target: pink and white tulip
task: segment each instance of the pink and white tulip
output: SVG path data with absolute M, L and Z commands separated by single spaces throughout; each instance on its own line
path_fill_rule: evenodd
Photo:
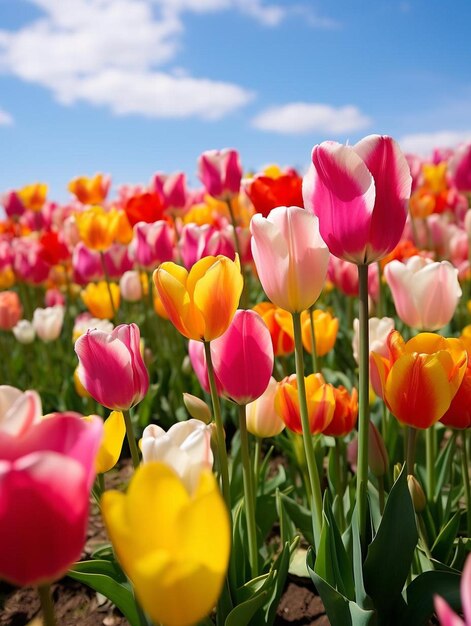
M 304 206 L 318 216 L 320 232 L 331 253 L 345 260 L 358 264 L 367 264 L 382 258 L 394 249 L 402 235 L 407 215 L 407 203 L 410 196 L 412 180 L 408 164 L 397 143 L 389 136 L 369 135 L 353 146 L 346 146 L 333 142 L 325 142 L 313 148 L 312 157 L 313 164 L 303 182 Z
M 163 220 L 152 223 L 138 222 L 134 227 L 134 236 L 130 246 L 130 254 L 136 264 L 150 271 L 154 269 L 163 262 L 173 260 L 174 248 L 174 233 L 169 223 Z
M 88 330 L 86 334 L 78 338 L 74 348 L 79 359 L 78 376 L 81 383 L 95 400 L 109 409 L 120 411 L 127 410 L 142 400 L 146 394 L 149 386 L 149 377 L 140 350 L 140 333 L 137 324 L 123 324 L 118 326 L 110 333 L 99 330 Z
M 405 263 L 395 260 L 385 265 L 384 274 L 387 282 L 391 290 L 397 314 L 403 322 L 414 328 L 422 330 L 437 330 L 449 323 L 455 311 L 462 292 L 458 279 L 458 270 L 447 261 L 435 262 L 420 256 L 410 257 Z
M 26 432 L 30 427 L 41 419 L 42 415 L 42 407 L 41 400 L 37 392 L 33 390 L 28 390 L 24 392 L 14 387 L 6 385 L 0 385 L 0 433 L 7 433 L 11 435 L 20 436 Z
M 454 184 L 459 191 L 467 192 L 471 192 L 471 142 L 470 142 L 459 147 L 451 158 L 448 164 L 448 168 L 453 180 Z
M 168 175 L 158 172 L 153 177 L 151 181 L 150 188 L 159 194 L 163 201 L 167 211 L 175 215 L 184 213 L 187 203 L 187 198 L 186 177 L 184 173 L 180 172 Z
M 242 168 L 238 152 L 233 149 L 224 149 L 222 150 L 214 150 L 203 152 L 198 159 L 198 176 L 205 188 L 208 194 L 215 198 L 219 199 L 226 200 L 239 193 L 242 176 Z
M 369 352 L 375 352 L 386 358 L 389 353 L 387 343 L 387 338 L 390 333 L 395 327 L 395 323 L 393 318 L 385 317 L 381 318 L 373 317 L 368 319 L 369 329 Z M 353 329 L 354 331 L 352 343 L 354 360 L 358 363 L 359 359 L 359 322 L 358 318 L 355 318 L 353 324 Z
M 291 312 L 300 312 L 310 307 L 318 298 L 324 285 L 329 258 L 329 251 L 319 233 L 319 223 L 317 217 L 298 207 L 279 207 L 272 210 L 266 219 L 260 214 L 253 215 L 250 225 L 252 236 L 252 252 L 258 275 L 267 296 L 276 305 Z
M 136 302 L 142 299 L 143 295 L 143 290 L 141 277 L 138 271 L 134 270 L 130 270 L 125 272 L 124 272 L 120 279 L 119 283 L 121 296 L 126 302 Z
M 274 355 L 270 332 L 259 314 L 251 310 L 237 310 L 229 327 L 223 335 L 211 342 L 211 354 L 215 372 L 222 386 L 222 394 L 239 404 L 246 404 L 259 398 L 267 388 L 273 369 Z
M 58 339 L 61 333 L 63 325 L 65 310 L 60 304 L 52 307 L 40 308 L 34 310 L 32 324 L 37 336 L 44 342 L 50 342 Z

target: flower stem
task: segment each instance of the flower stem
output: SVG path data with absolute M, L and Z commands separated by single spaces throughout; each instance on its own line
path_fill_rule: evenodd
M 366 546 L 367 487 L 368 479 L 368 448 L 369 426 L 369 353 L 368 292 L 368 265 L 358 265 L 359 283 L 359 406 L 358 435 L 357 482 L 357 493 L 359 530 L 362 546 Z
M 101 263 L 107 286 L 108 293 L 110 300 L 111 307 L 113 314 L 113 321 L 117 322 L 116 321 L 117 312 L 113 298 L 111 287 L 109 274 L 107 269 L 104 255 L 104 251 L 100 251 L 100 255 Z
M 318 470 L 315 458 L 312 436 L 310 430 L 305 385 L 303 352 L 301 328 L 300 312 L 292 312 L 294 330 L 295 348 L 296 374 L 303 436 L 303 440 L 310 485 L 312 496 L 312 514 L 314 531 L 315 547 L 317 552 L 322 526 L 322 497 Z
M 436 433 L 433 425 L 426 430 L 426 460 L 427 482 L 427 496 L 429 502 L 433 502 L 435 490 L 435 470 L 436 448 Z
M 255 512 L 255 499 L 253 475 L 253 470 L 249 450 L 249 443 L 246 420 L 246 405 L 239 405 L 239 421 L 241 452 L 243 471 L 244 499 L 248 534 L 249 552 L 249 560 L 252 574 L 252 578 L 258 577 L 258 553 Z
M 226 449 L 225 436 L 221 413 L 220 403 L 216 387 L 214 372 L 211 355 L 210 342 L 204 341 L 204 346 L 210 391 L 212 402 L 217 435 L 217 442 L 219 466 L 221 477 L 222 489 L 222 493 L 229 512 L 231 511 L 229 476 L 227 454 Z
M 412 427 L 407 427 L 407 457 L 406 461 L 407 469 L 407 474 L 413 476 L 414 474 L 415 453 L 416 449 L 416 445 L 418 430 Z
M 461 434 L 462 440 L 462 452 L 461 456 L 462 464 L 462 475 L 464 487 L 467 521 L 467 533 L 468 537 L 471 537 L 471 513 L 470 509 L 471 505 L 471 489 L 469 473 L 469 463 L 467 443 L 467 433 L 464 429 Z
M 130 415 L 129 410 L 123 410 L 123 414 L 125 423 L 127 439 L 131 454 L 134 469 L 138 469 L 140 462 L 140 457 L 138 447 L 136 441 L 133 427 Z
M 38 592 L 40 600 L 43 616 L 43 622 L 44 626 L 56 626 L 56 621 L 54 611 L 54 607 L 51 594 L 50 584 L 47 583 L 42 585 L 38 586 Z
M 319 370 L 317 354 L 316 338 L 315 333 L 315 326 L 313 317 L 314 311 L 314 304 L 309 309 L 310 330 L 311 342 L 311 349 L 312 367 L 313 373 L 317 373 Z

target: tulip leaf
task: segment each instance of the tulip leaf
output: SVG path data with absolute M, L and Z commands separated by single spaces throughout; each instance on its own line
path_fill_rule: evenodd
M 247 600 L 237 605 L 228 615 L 224 623 L 225 626 L 247 626 L 257 611 L 263 606 L 268 596 L 269 591 L 265 587 L 266 582 L 260 590 Z
M 294 525 L 286 510 L 279 489 L 276 492 L 276 508 L 279 521 L 281 542 L 283 544 L 287 541 L 291 541 L 296 533 Z
M 407 484 L 406 471 L 405 466 L 394 484 L 388 498 L 381 523 L 375 536 L 369 547 L 363 570 L 366 591 L 372 600 L 381 617 L 381 623 L 388 624 L 398 623 L 394 621 L 394 612 L 403 604 L 401 595 L 411 564 L 418 537 L 414 510 Z
M 336 626 L 377 626 L 377 619 L 374 610 L 363 609 L 354 602 L 349 600 L 333 587 L 320 575 L 315 572 L 314 551 L 309 549 L 306 563 L 310 576 L 324 604 L 330 623 Z
M 405 594 L 407 603 L 407 607 L 401 616 L 400 623 L 403 626 L 415 626 L 425 624 L 432 614 L 434 610 L 433 599 L 436 594 L 442 596 L 450 605 L 455 611 L 461 611 L 460 590 L 460 575 L 458 572 L 440 571 L 427 571 L 415 578 L 407 588 Z
M 305 507 L 286 495 L 282 493 L 280 495 L 280 499 L 288 515 L 296 526 L 301 532 L 308 543 L 312 545 L 314 544 L 314 538 L 311 512 Z
M 453 517 L 449 521 L 441 530 L 432 547 L 431 552 L 434 558 L 445 563 L 447 563 L 451 554 L 453 546 L 460 524 L 461 512 L 457 511 Z
M 283 550 L 272 565 L 271 572 L 273 572 L 273 582 L 268 588 L 269 597 L 268 603 L 263 605 L 263 610 L 256 614 L 253 622 L 253 626 L 257 626 L 262 623 L 267 626 L 273 625 L 276 615 L 276 611 L 278 606 L 286 583 L 291 555 L 298 543 L 298 538 L 296 537 L 291 544 L 289 542 L 285 542 Z
M 134 596 L 129 583 L 118 563 L 106 560 L 92 560 L 75 563 L 66 575 L 85 584 L 108 598 L 123 614 L 128 620 L 131 626 L 140 626 L 141 623 Z
M 435 473 L 436 479 L 434 497 L 434 501 L 438 500 L 442 492 L 443 487 L 450 473 L 450 468 L 456 448 L 455 443 L 455 436 L 451 436 L 448 440 L 446 444 L 440 452 L 435 464 Z

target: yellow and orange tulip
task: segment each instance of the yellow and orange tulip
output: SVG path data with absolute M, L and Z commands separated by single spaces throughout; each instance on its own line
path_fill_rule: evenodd
M 84 176 L 75 178 L 68 183 L 68 189 L 82 204 L 101 204 L 106 198 L 110 184 L 110 177 L 99 173 L 92 177 L 88 177 Z
M 468 356 L 465 348 L 460 340 L 452 338 L 448 339 L 433 333 L 420 333 L 406 343 L 398 331 L 392 331 L 387 339 L 389 354 L 389 359 L 373 352 L 371 356 L 371 377 L 376 393 L 382 397 L 391 412 L 401 423 L 421 429 L 426 429 L 438 421 L 448 409 L 462 382 L 468 364 Z
M 316 350 L 317 356 L 322 357 L 332 350 L 335 344 L 337 336 L 339 324 L 338 319 L 332 316 L 330 312 L 319 309 L 315 309 L 312 314 L 314 325 Z M 310 353 L 312 352 L 311 329 L 310 327 L 309 312 L 305 311 L 301 314 L 302 334 L 303 347 Z
M 18 191 L 17 194 L 25 208 L 36 212 L 40 212 L 46 200 L 48 186 L 43 183 L 32 183 L 34 184 L 27 185 Z
M 221 336 L 227 329 L 237 309 L 243 285 L 243 281 L 238 256 L 234 262 L 221 254 L 216 257 L 208 256 L 195 263 L 189 272 L 184 268 L 172 262 L 163 262 L 153 275 L 154 282 L 164 308 L 170 320 L 181 334 L 190 339 L 209 341 Z
M 294 350 L 294 334 L 292 316 L 289 312 L 284 310 L 269 302 L 261 302 L 254 306 L 253 310 L 259 314 L 267 326 L 271 336 L 275 356 L 281 356 L 291 354 Z
M 114 314 L 112 301 L 116 312 L 119 308 L 120 302 L 120 290 L 118 285 L 114 283 L 109 283 L 109 290 L 106 281 L 101 281 L 97 283 L 89 283 L 81 293 L 82 300 L 89 311 L 94 317 L 101 319 L 112 319 Z M 111 299 L 109 291 L 111 291 Z
M 113 243 L 127 244 L 131 241 L 133 234 L 132 228 L 124 211 L 115 209 L 106 212 L 102 206 L 93 206 L 86 210 L 76 214 L 76 221 L 80 237 L 84 244 L 90 249 L 102 252 L 110 248 Z

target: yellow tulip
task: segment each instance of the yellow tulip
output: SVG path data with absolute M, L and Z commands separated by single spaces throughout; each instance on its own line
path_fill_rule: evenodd
M 159 462 L 150 462 L 139 467 L 133 477 L 126 495 L 116 491 L 106 491 L 102 498 L 102 511 L 107 529 L 120 563 L 133 584 L 139 601 L 152 620 L 165 626 L 191 626 L 209 614 L 216 603 L 221 591 L 226 572 L 230 550 L 230 531 L 228 514 L 213 474 L 208 470 L 202 470 L 195 492 L 189 493 L 178 475 L 168 466 Z
M 97 473 L 105 473 L 115 466 L 119 459 L 126 431 L 123 413 L 120 411 L 112 411 L 104 423 L 103 439 L 96 459 L 96 469 Z
M 42 208 L 45 202 L 48 188 L 46 184 L 42 183 L 34 183 L 24 187 L 20 190 L 17 193 L 24 207 L 38 213 Z
M 160 298 L 170 320 L 181 334 L 190 339 L 210 341 L 222 335 L 228 327 L 236 311 L 242 290 L 243 283 L 238 256 L 234 262 L 221 254 L 216 257 L 208 256 L 195 263 L 189 272 L 184 268 L 172 262 L 162 263 L 152 276 Z
M 76 214 L 76 221 L 80 237 L 84 244 L 90 249 L 102 252 L 110 248 L 113 243 L 129 244 L 133 236 L 133 231 L 125 212 L 121 210 L 113 209 L 106 211 L 102 206 L 92 206 L 86 210 Z
M 97 283 L 89 283 L 86 288 L 82 290 L 81 295 L 83 302 L 93 316 L 100 319 L 110 319 L 114 316 L 112 304 L 106 281 L 101 281 Z M 114 305 L 115 310 L 118 310 L 120 303 L 120 293 L 119 286 L 114 283 L 110 283 L 109 287 L 111 291 L 111 295 Z
M 319 357 L 323 356 L 332 350 L 335 344 L 337 336 L 339 324 L 338 319 L 334 317 L 327 311 L 319 309 L 314 309 L 313 316 L 315 336 L 316 352 Z M 304 348 L 311 354 L 312 348 L 310 323 L 308 311 L 304 311 L 301 316 L 302 332 L 302 337 Z
M 78 375 L 78 367 L 77 367 L 74 372 L 73 377 L 74 385 L 77 395 L 81 397 L 82 398 L 91 398 L 91 396 L 82 384 Z

